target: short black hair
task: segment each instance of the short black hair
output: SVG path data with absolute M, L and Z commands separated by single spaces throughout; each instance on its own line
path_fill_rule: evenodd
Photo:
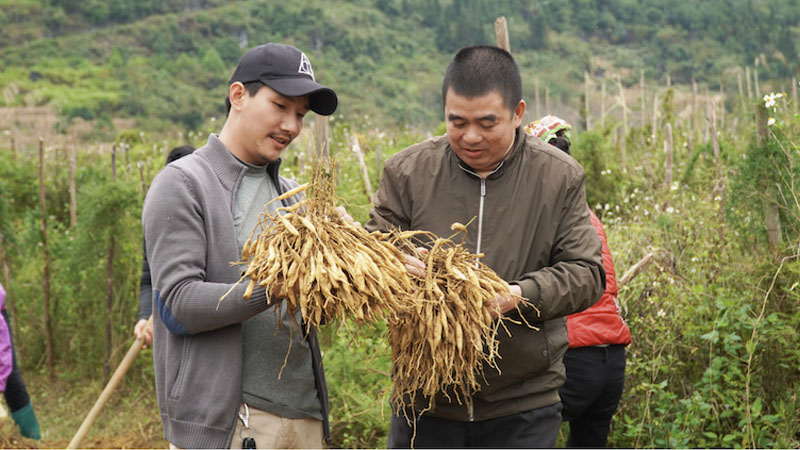
M 549 144 L 554 146 L 558 148 L 568 154 L 570 154 L 570 148 L 571 144 L 569 140 L 564 136 L 558 135 L 550 139 Z
M 251 81 L 253 82 L 244 83 L 244 86 L 247 90 L 250 96 L 251 97 L 255 96 L 264 84 L 259 81 Z M 226 110 L 226 118 L 230 111 L 231 105 L 230 98 L 226 96 L 225 102 Z
M 510 53 L 499 47 L 484 45 L 466 47 L 459 50 L 447 68 L 442 87 L 442 98 L 444 104 L 448 90 L 452 88 L 453 92 L 459 95 L 473 98 L 487 94 L 494 91 L 499 93 L 503 99 L 505 105 L 513 112 L 516 107 L 522 99 L 522 82 L 519 67 Z
M 182 146 L 176 147 L 171 150 L 166 159 L 166 165 L 174 161 L 192 153 L 196 149 L 192 146 L 188 145 L 184 145 Z

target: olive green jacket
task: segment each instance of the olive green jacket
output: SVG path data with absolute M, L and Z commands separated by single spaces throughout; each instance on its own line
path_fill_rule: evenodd
M 499 370 L 487 368 L 481 390 L 472 396 L 472 409 L 438 394 L 431 415 L 461 421 L 491 419 L 559 403 L 558 389 L 565 381 L 565 369 L 561 360 L 568 346 L 565 316 L 589 308 L 599 299 L 605 288 L 605 274 L 602 262 L 600 241 L 590 219 L 584 189 L 585 174 L 582 167 L 570 156 L 534 137 L 527 136 L 518 129 L 512 151 L 494 172 L 482 178 L 456 156 L 445 136 L 434 137 L 401 151 L 388 159 L 366 228 L 371 231 L 392 229 L 427 230 L 441 237 L 452 236 L 450 225 L 454 222 L 466 223 L 475 218 L 468 228 L 465 245 L 472 253 L 484 253 L 482 260 L 502 278 L 521 287 L 523 295 L 539 309 L 540 315 L 531 306 L 523 308 L 526 319 L 540 328 L 538 332 L 524 325 L 509 324 L 511 337 L 500 331 Z

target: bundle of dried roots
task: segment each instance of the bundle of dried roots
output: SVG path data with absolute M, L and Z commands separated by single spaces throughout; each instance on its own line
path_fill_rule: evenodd
M 422 410 L 433 408 L 435 394 L 442 392 L 450 401 L 469 404 L 473 393 L 480 389 L 480 381 L 486 368 L 497 369 L 498 345 L 497 334 L 500 328 L 504 328 L 503 319 L 494 319 L 489 312 L 497 295 L 510 296 L 509 287 L 494 271 L 479 261 L 480 255 L 471 254 L 462 244 L 456 244 L 451 240 L 420 232 L 400 232 L 391 241 L 408 252 L 415 251 L 410 243 L 422 237 L 433 243 L 428 252 L 419 256 L 427 268 L 424 278 L 415 278 L 417 286 L 412 302 L 414 309 L 396 315 L 395 319 L 389 321 L 388 334 L 393 356 L 393 385 L 392 402 L 404 413 L 413 404 L 415 395 L 421 395 L 429 401 Z M 466 233 L 466 228 L 457 222 L 451 228 Z
M 344 218 L 336 207 L 335 180 L 335 165 L 315 164 L 310 182 L 280 196 L 272 201 L 279 201 L 305 191 L 306 197 L 292 206 L 278 208 L 277 213 L 269 213 L 267 209 L 260 215 L 258 224 L 243 248 L 241 262 L 248 264 L 244 277 L 251 279 L 244 298 L 249 298 L 256 286 L 265 286 L 267 299 L 287 299 L 288 313 L 293 314 L 300 309 L 307 330 L 329 320 L 351 318 L 364 323 L 390 318 L 409 306 L 403 303 L 413 286 L 404 265 L 404 259 L 398 248 L 368 232 L 350 220 Z

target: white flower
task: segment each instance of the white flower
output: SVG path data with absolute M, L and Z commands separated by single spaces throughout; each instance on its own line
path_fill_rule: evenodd
M 634 209 L 636 211 L 638 211 L 640 208 L 639 204 L 638 206 L 637 204 Z
M 666 316 L 666 312 L 662 309 L 659 309 L 658 313 L 657 311 L 657 316 L 660 317 L 664 317 Z
M 672 213 L 674 212 L 674 208 L 670 206 L 666 208 L 666 212 L 671 214 Z
M 673 182 L 671 186 L 671 190 L 676 191 L 674 190 L 678 190 L 679 186 L 679 183 L 676 181 L 677 182 Z
M 770 126 L 774 125 L 776 121 L 775 118 L 770 117 L 767 122 L 767 125 Z

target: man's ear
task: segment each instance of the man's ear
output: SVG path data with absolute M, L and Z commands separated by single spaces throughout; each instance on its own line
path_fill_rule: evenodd
M 241 106 L 243 99 L 247 92 L 247 90 L 242 83 L 238 81 L 233 83 L 229 87 L 229 91 L 228 95 L 231 105 L 231 109 L 236 109 L 238 110 Z
M 526 108 L 526 104 L 524 100 L 520 100 L 517 106 L 515 107 L 512 119 L 515 129 L 520 126 L 523 119 Z

